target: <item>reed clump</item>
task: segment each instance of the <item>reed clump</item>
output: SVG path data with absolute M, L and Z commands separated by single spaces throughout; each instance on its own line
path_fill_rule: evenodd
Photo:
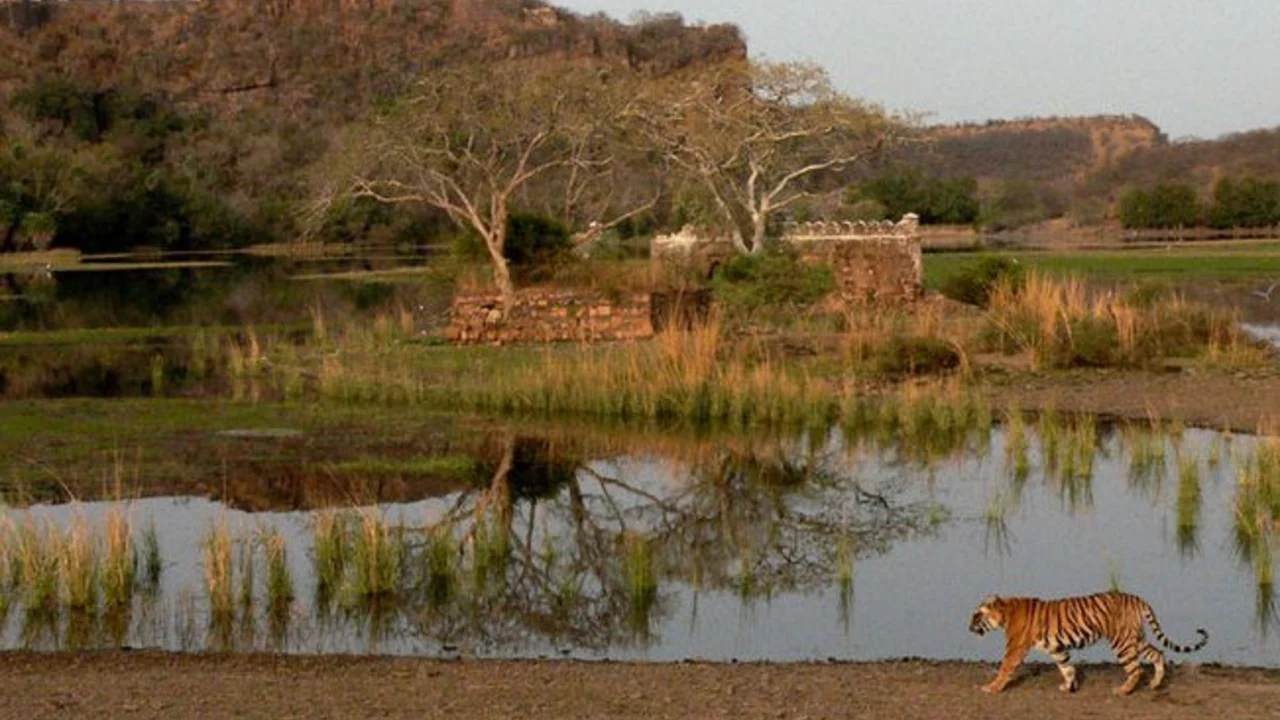
M 278 530 L 273 528 L 263 534 L 262 543 L 267 569 L 267 610 L 273 616 L 287 616 L 295 596 L 294 582 L 289 568 L 286 542 L 283 536 Z
M 117 507 L 108 512 L 106 520 L 106 545 L 104 567 L 104 592 L 106 605 L 112 608 L 129 606 L 132 602 L 137 570 L 137 552 L 134 544 L 132 522 L 126 511 Z
M 424 575 L 422 584 L 429 606 L 436 608 L 446 605 L 454 596 L 457 590 L 459 570 L 458 565 L 459 549 L 448 526 L 435 529 L 428 535 L 424 551 L 423 571 Z
M 905 385 L 896 392 L 877 398 L 848 396 L 838 412 L 847 442 L 854 444 L 864 439 L 872 439 L 882 449 L 895 449 L 905 457 L 920 464 L 927 464 L 950 457 L 975 445 L 986 448 L 994 422 L 993 412 L 981 396 L 967 391 L 960 382 L 948 381 Z
M 1082 281 L 1072 278 L 1059 280 L 1031 272 L 1020 285 L 1000 284 L 991 292 L 987 326 L 981 337 L 986 348 L 1011 353 L 1027 352 L 1036 368 L 1101 367 L 1143 367 L 1165 358 L 1245 358 L 1245 348 L 1254 344 L 1246 337 L 1233 313 L 1188 301 L 1174 293 L 1146 303 L 1135 303 L 1130 294 L 1107 291 L 1090 295 Z
M 67 529 L 66 535 L 58 544 L 57 556 L 63 589 L 63 602 L 67 608 L 80 613 L 95 613 L 98 606 L 98 591 L 99 555 L 98 538 L 90 531 L 83 515 L 77 513 Z
M 398 593 L 405 548 L 403 524 L 392 525 L 382 512 L 371 509 L 361 512 L 352 537 L 350 560 L 351 566 L 346 578 L 346 586 L 350 599 L 357 604 L 365 602 L 393 597 Z
M 345 513 L 330 510 L 319 513 L 316 517 L 313 526 L 313 556 L 317 587 L 317 594 L 323 601 L 333 597 L 341 587 L 351 553 L 350 544 L 351 534 L 349 524 L 349 516 Z
M 1019 496 L 1030 474 L 1030 458 L 1029 454 L 1030 444 L 1026 423 L 1021 412 L 1014 410 L 1005 413 L 1002 425 L 1004 432 L 1004 450 L 1006 471 L 1009 475 L 1015 491 L 1015 498 Z
M 225 518 L 221 518 L 218 522 L 211 523 L 204 536 L 202 543 L 205 589 L 210 611 L 215 620 L 224 621 L 234 617 L 235 606 L 233 557 L 234 543 Z
M 103 527 L 96 527 L 87 520 L 83 513 L 73 507 L 71 518 L 61 525 L 48 518 L 38 519 L 29 513 L 19 522 L 6 517 L 0 523 L 0 618 L 19 601 L 28 615 L 56 615 L 64 609 L 74 614 L 95 616 L 104 609 L 111 618 L 132 607 L 136 578 L 131 527 L 125 510 L 117 508 L 108 513 Z
M 1166 438 L 1161 429 L 1159 419 L 1154 417 L 1149 424 L 1127 422 L 1122 426 L 1121 433 L 1122 442 L 1127 449 L 1129 456 L 1128 474 L 1130 483 L 1139 487 L 1158 487 L 1166 472 Z
M 1280 439 L 1272 437 L 1261 439 L 1252 456 L 1243 461 L 1238 468 L 1235 508 L 1234 532 L 1237 550 L 1243 558 L 1252 560 L 1256 554 L 1268 550 L 1272 540 L 1280 531 Z
M 1179 550 L 1185 554 L 1192 554 L 1197 546 L 1196 540 L 1202 503 L 1201 477 L 1199 457 L 1193 453 L 1186 453 L 1179 457 L 1178 491 L 1176 503 L 1176 525 Z
M 237 566 L 239 570 L 238 574 L 240 581 L 238 599 L 244 617 L 252 617 L 253 613 L 255 594 L 255 565 L 254 544 L 250 538 L 235 543 L 237 549 Z
M 155 524 L 153 518 L 144 529 L 142 543 L 143 547 L 143 565 L 145 585 L 146 590 L 153 594 L 159 589 L 161 575 L 163 570 L 163 559 Z
M 38 523 L 28 516 L 17 533 L 16 563 L 18 567 L 16 581 L 21 590 L 22 603 L 27 613 L 56 613 L 59 601 L 60 569 L 59 557 L 62 540 L 58 529 L 49 521 Z
M 18 566 L 15 557 L 15 549 L 17 545 L 17 539 L 10 518 L 6 516 L 0 516 L 0 627 L 4 626 L 7 620 L 14 601 Z

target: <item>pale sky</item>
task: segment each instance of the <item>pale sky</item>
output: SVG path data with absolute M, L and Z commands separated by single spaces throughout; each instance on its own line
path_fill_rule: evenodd
M 1155 122 L 1172 139 L 1192 135 L 1210 139 L 1229 132 L 1280 126 L 1280 0 L 735 0 L 550 0 L 554 4 L 582 13 L 601 11 L 626 22 L 636 10 L 681 13 L 687 22 L 733 22 L 743 30 L 752 57 L 773 60 L 811 60 L 824 66 L 842 91 L 883 105 L 886 109 L 924 111 L 930 123 L 1053 115 L 1140 114 Z

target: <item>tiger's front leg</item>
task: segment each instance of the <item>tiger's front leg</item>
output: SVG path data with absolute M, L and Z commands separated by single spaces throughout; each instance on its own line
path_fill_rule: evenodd
M 1015 645 L 1007 643 L 1006 652 L 996 676 L 991 682 L 981 688 L 985 693 L 999 693 L 1007 686 L 1012 679 L 1014 673 L 1025 658 L 1030 648 L 1029 646 Z

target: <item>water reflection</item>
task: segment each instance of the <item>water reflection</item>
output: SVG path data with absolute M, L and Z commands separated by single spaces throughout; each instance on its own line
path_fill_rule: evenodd
M 176 649 L 382 652 L 445 655 L 767 658 L 878 658 L 911 655 L 992 659 L 999 653 L 966 637 L 961 617 L 972 599 L 994 591 L 1060 596 L 1117 584 L 1150 598 L 1170 632 L 1206 624 L 1215 639 L 1201 660 L 1276 665 L 1272 576 L 1280 510 L 1280 455 L 1271 441 L 1239 436 L 1228 443 L 1216 433 L 1138 426 L 1100 426 L 1090 419 L 1046 415 L 934 444 L 928 454 L 858 424 L 795 436 L 704 441 L 593 439 L 592 434 L 500 429 L 482 438 L 467 482 L 446 493 L 416 501 L 304 511 L 246 513 L 206 499 L 135 500 L 130 517 L 154 516 L 163 572 L 153 587 L 114 612 L 68 610 L 67 560 L 55 563 L 55 590 L 39 590 L 35 561 L 5 552 L 1 607 L 7 645 L 36 648 L 153 645 Z M 27 518 L 53 518 L 55 556 L 65 558 L 76 514 L 104 535 L 113 502 L 9 510 L 5 533 L 15 533 Z M 139 521 L 134 586 L 146 585 L 149 550 Z
M 95 328 L 183 326 L 187 325 L 244 327 L 308 322 L 313 308 L 318 304 L 328 310 L 369 311 L 399 298 L 412 307 L 428 300 L 435 301 L 441 290 L 418 283 L 404 285 L 377 281 L 376 271 L 423 265 L 431 256 L 415 249 L 393 250 L 366 247 L 363 255 L 266 257 L 240 252 L 165 255 L 161 257 L 118 257 L 71 268 L 0 274 L 0 295 L 9 301 L 0 304 L 0 331 L 42 331 Z M 327 277 L 353 278 L 358 281 L 326 281 Z

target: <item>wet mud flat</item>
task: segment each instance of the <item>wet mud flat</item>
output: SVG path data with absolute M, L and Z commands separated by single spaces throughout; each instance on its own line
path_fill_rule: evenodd
M 635 663 L 560 661 L 454 661 L 349 656 L 209 655 L 109 651 L 97 653 L 0 653 L 0 718 L 170 717 L 221 718 L 540 718 L 1163 718 L 1280 718 L 1280 671 L 1187 664 L 1173 667 L 1165 688 L 1152 692 L 1144 686 L 1129 698 L 1114 697 L 1111 690 L 1123 674 L 1115 664 L 1084 665 L 1081 691 L 1069 696 L 1056 690 L 1059 677 L 1051 665 L 1024 665 L 1016 682 L 1000 696 L 989 696 L 976 689 L 995 670 L 990 663 L 903 661 L 852 663 Z

